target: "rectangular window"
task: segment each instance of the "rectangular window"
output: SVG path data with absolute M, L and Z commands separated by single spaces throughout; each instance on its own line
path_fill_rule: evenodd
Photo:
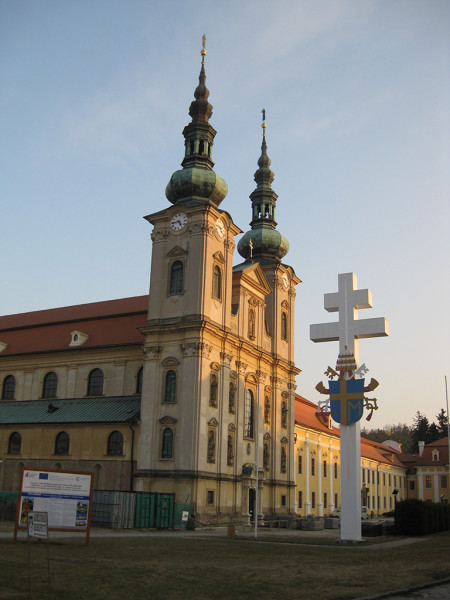
M 338 465 L 337 461 L 335 461 L 334 466 L 334 478 L 337 479 L 338 477 Z
M 369 510 L 371 507 L 370 505 L 371 499 L 369 495 L 367 497 L 367 506 Z
M 365 470 L 363 467 L 362 472 L 362 483 L 365 483 Z
M 398 476 L 394 475 L 394 487 L 397 487 L 397 477 Z
M 410 491 L 414 491 L 415 489 L 415 481 L 411 481 L 413 480 L 409 481 L 409 487 Z
M 327 493 L 324 493 L 323 502 L 323 506 L 325 510 L 327 507 Z
M 383 497 L 383 505 L 386 510 L 386 497 Z
M 335 508 L 338 508 L 338 495 L 339 494 L 335 493 L 334 500 Z
M 325 459 L 323 462 L 323 477 L 326 478 L 327 476 L 327 463 Z
M 390 497 L 389 500 L 389 508 L 392 509 L 392 497 Z
M 441 475 L 441 488 L 447 489 L 447 476 L 445 475 Z
M 302 457 L 300 454 L 298 457 L 298 474 L 302 474 Z
M 427 475 L 426 477 L 425 475 L 425 488 L 427 489 L 431 489 L 432 487 L 432 480 L 431 475 Z
M 383 473 L 383 486 L 387 485 L 386 484 L 386 480 L 385 473 Z
M 214 490 L 207 490 L 207 504 L 210 505 L 214 505 L 214 494 L 215 496 Z
M 315 492 L 312 492 L 311 497 L 311 507 L 314 508 L 315 508 L 315 496 L 316 498 Z
M 313 456 L 311 459 L 311 475 L 314 476 L 315 474 L 315 459 Z
M 375 471 L 372 471 L 372 484 L 375 484 Z
M 391 486 L 391 474 L 389 474 L 388 477 L 388 485 Z
M 298 494 L 298 508 L 302 509 L 303 508 L 303 504 L 302 491 L 299 491 Z
M 281 506 L 285 507 L 286 505 L 286 495 L 281 495 Z

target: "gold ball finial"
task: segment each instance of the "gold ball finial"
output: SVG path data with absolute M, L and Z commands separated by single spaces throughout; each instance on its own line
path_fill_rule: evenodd
M 263 119 L 261 127 L 262 127 L 263 131 L 263 136 L 265 136 L 265 130 L 267 126 L 266 121 L 265 109 L 263 107 L 262 111 Z

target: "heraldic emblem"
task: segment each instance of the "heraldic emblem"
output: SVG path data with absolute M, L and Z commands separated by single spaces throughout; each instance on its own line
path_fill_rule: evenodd
M 330 412 L 334 421 L 343 425 L 350 425 L 357 422 L 362 418 L 364 408 L 370 411 L 365 420 L 370 420 L 374 410 L 378 409 L 376 398 L 366 398 L 364 394 L 375 389 L 379 384 L 373 377 L 366 387 L 364 375 L 369 371 L 364 364 L 357 368 L 354 354 L 345 348 L 345 352 L 339 354 L 335 370 L 330 367 L 323 373 L 330 378 L 327 389 L 321 381 L 317 384 L 316 389 L 319 393 L 329 395 L 329 399 L 318 403 L 318 411 L 323 413 Z

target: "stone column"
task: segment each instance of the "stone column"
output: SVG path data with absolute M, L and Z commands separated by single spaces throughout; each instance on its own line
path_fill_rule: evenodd
M 310 487 L 310 456 L 309 449 L 310 443 L 306 440 L 305 447 L 305 466 L 304 464 L 305 470 L 305 515 L 308 516 L 311 512 Z

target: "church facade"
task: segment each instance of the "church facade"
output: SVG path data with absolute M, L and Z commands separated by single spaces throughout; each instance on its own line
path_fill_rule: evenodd
M 294 307 L 296 286 L 300 281 L 291 267 L 281 261 L 289 249 L 287 240 L 277 231 L 275 217 L 277 197 L 271 186 L 273 179 L 263 125 L 261 153 L 255 175 L 256 188 L 251 195 L 251 228 L 240 240 L 237 249 L 243 260 L 234 266 L 235 236 L 243 232 L 221 206 L 227 192 L 227 184 L 213 171 L 212 152 L 215 131 L 209 121 L 212 114 L 202 49 L 200 78 L 189 111 L 192 120 L 183 131 L 185 142 L 182 168 L 173 174 L 165 190 L 169 205 L 146 217 L 152 227 L 152 260 L 149 296 L 0 318 L 1 438 L 3 489 L 17 488 L 20 466 L 92 470 L 99 489 L 127 489 L 173 493 L 179 501 L 192 503 L 198 516 L 222 519 L 233 515 L 248 521 L 252 513 L 289 514 L 295 510 L 294 435 L 295 378 L 299 371 L 294 364 Z
M 93 472 L 95 490 L 171 493 L 179 503 L 190 503 L 199 520 L 248 522 L 257 514 L 265 518 L 295 514 L 325 516 L 340 507 L 340 460 L 339 431 L 315 404 L 295 394 L 295 379 L 300 371 L 294 364 L 294 324 L 296 287 L 300 282 L 292 267 L 284 262 L 289 243 L 276 228 L 276 200 L 263 120 L 261 152 L 254 177 L 256 186 L 249 199 L 250 228 L 235 245 L 235 237 L 243 233 L 223 206 L 228 186 L 213 170 L 212 151 L 215 131 L 209 121 L 212 113 L 206 81 L 203 49 L 199 82 L 189 109 L 191 121 L 183 131 L 185 141 L 182 168 L 174 172 L 166 188 L 167 204 L 145 218 L 152 227 L 152 259 L 149 295 L 0 317 L 0 491 L 18 491 L 22 467 Z M 398 449 L 361 440 L 362 505 L 377 516 L 392 508 L 394 502 L 415 489 L 410 476 L 417 478 L 418 488 L 431 477 L 410 472 Z M 444 466 L 439 463 L 439 495 L 447 494 Z M 434 455 L 445 461 L 441 447 Z

